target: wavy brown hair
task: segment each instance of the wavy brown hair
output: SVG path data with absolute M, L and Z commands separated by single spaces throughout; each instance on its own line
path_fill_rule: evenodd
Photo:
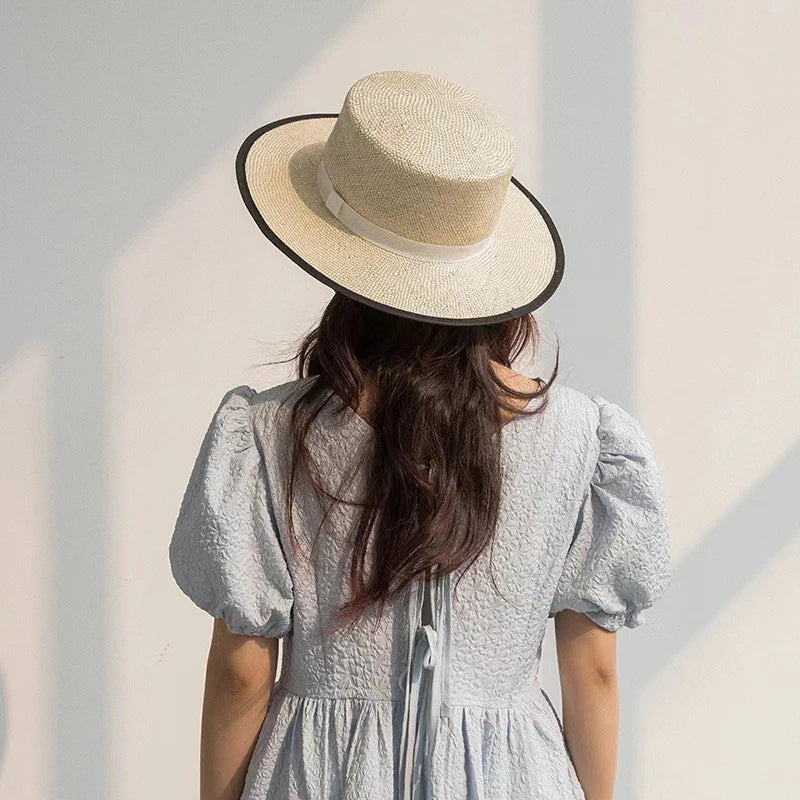
M 501 492 L 500 432 L 503 410 L 526 416 L 540 412 L 548 402 L 547 391 L 558 373 L 558 350 L 550 379 L 534 392 L 517 391 L 500 380 L 491 362 L 508 367 L 526 347 L 538 348 L 539 330 L 533 316 L 526 315 L 499 323 L 479 325 L 456 325 L 429 323 L 387 313 L 336 293 L 326 308 L 318 325 L 303 338 L 295 355 L 298 377 L 318 376 L 301 394 L 292 396 L 291 425 L 292 455 L 286 498 L 289 540 L 296 546 L 292 510 L 298 470 L 304 470 L 316 493 L 333 502 L 351 503 L 324 486 L 305 441 L 310 426 L 325 404 L 338 399 L 355 411 L 368 392 L 373 444 L 366 459 L 365 497 L 354 504 L 362 507 L 355 529 L 349 573 L 350 598 L 334 615 L 334 628 L 356 619 L 375 602 L 380 612 L 408 583 L 427 574 L 437 577 L 473 563 L 494 540 Z M 367 575 L 367 552 L 374 546 L 374 569 Z M 524 398 L 529 404 L 522 410 L 505 398 Z M 531 399 L 543 398 L 535 408 L 530 408 Z

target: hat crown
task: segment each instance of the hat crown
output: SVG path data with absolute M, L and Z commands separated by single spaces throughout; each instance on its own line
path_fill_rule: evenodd
M 515 164 L 516 150 L 512 128 L 499 112 L 473 92 L 437 76 L 394 69 L 364 76 L 351 86 L 325 145 L 323 160 L 336 192 L 365 219 L 404 238 L 437 245 L 470 245 L 490 237 L 499 219 Z

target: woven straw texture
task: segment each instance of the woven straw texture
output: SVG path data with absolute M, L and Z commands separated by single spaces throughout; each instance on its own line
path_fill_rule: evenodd
M 397 71 L 366 76 L 351 86 L 325 149 L 325 164 L 337 191 L 367 219 L 409 239 L 437 244 L 461 245 L 474 243 L 490 235 L 497 222 L 513 171 L 515 156 L 514 135 L 503 117 L 478 96 L 450 82 L 429 75 Z
M 339 116 L 309 116 L 281 121 L 251 140 L 244 155 L 244 177 L 255 212 L 276 236 L 315 271 L 355 294 L 382 305 L 430 318 L 473 319 L 506 314 L 534 302 L 551 285 L 557 266 L 556 244 L 547 223 L 530 199 L 510 181 L 515 155 L 513 135 L 499 114 L 474 95 L 452 84 L 417 73 L 387 72 L 368 76 L 352 85 Z M 456 262 L 414 257 L 384 249 L 349 230 L 325 206 L 315 179 L 322 155 L 338 193 L 368 220 L 409 239 L 447 245 L 471 244 L 492 234 L 491 246 L 479 254 Z

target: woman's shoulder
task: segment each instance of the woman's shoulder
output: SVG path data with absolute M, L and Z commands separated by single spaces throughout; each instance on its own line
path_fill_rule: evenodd
M 534 424 L 529 427 L 530 435 L 537 449 L 548 449 L 562 456 L 570 451 L 579 456 L 578 460 L 588 467 L 606 454 L 632 453 L 651 457 L 649 441 L 637 417 L 622 404 L 615 402 L 596 392 L 586 392 L 564 382 L 553 382 L 548 391 L 549 398 L 547 406 L 543 411 L 539 428 Z
M 625 407 L 595 392 L 587 392 L 567 383 L 556 381 L 547 389 L 547 405 L 540 416 L 554 432 L 554 445 L 562 438 L 603 441 L 614 435 L 633 437 L 641 436 L 642 432 L 637 419 Z M 222 405 L 248 406 L 254 419 L 273 418 L 277 411 L 288 409 L 292 400 L 318 376 L 311 375 L 280 382 L 267 387 L 257 389 L 248 384 L 240 384 L 226 391 Z M 516 425 L 523 420 L 517 419 L 510 424 Z
M 628 422 L 635 420 L 631 412 L 621 405 L 596 392 L 587 392 L 565 383 L 556 382 L 550 388 L 551 400 L 550 404 L 558 418 L 558 423 L 566 428 L 588 429 L 601 432 L 606 423 Z
M 295 378 L 254 391 L 252 401 L 253 405 L 258 405 L 265 406 L 282 403 L 292 397 L 300 390 L 304 388 L 317 377 L 312 375 L 301 378 Z
M 546 406 L 542 411 L 543 419 L 554 432 L 556 440 L 562 436 L 572 438 L 577 434 L 590 432 L 598 420 L 598 405 L 596 401 L 597 395 L 591 395 L 568 384 L 557 380 L 548 387 L 546 394 L 547 400 Z
M 562 384 L 553 396 L 558 408 L 556 425 L 564 439 L 564 450 L 571 446 L 580 453 L 585 470 L 596 484 L 614 479 L 622 481 L 646 482 L 650 475 L 658 471 L 656 454 L 649 435 L 636 415 L 624 405 L 595 392 L 590 393 Z
M 228 389 L 224 394 L 223 403 L 235 398 L 249 405 L 252 410 L 265 410 L 281 405 L 309 383 L 315 376 L 306 376 L 306 377 L 292 379 L 266 387 L 258 389 L 247 383 L 241 384 Z
M 267 426 L 274 427 L 279 418 L 287 415 L 278 413 L 281 409 L 285 409 L 288 401 L 310 378 L 288 380 L 265 388 L 257 389 L 247 383 L 238 384 L 224 391 L 214 414 L 215 427 L 228 430 L 237 427 L 245 427 L 250 429 L 252 433 L 262 433 Z
M 602 413 L 620 409 L 618 405 L 597 394 L 590 394 L 565 383 L 556 381 L 547 390 L 549 413 L 558 417 L 562 426 L 580 428 L 597 423 Z M 225 397 L 236 396 L 246 399 L 251 407 L 264 409 L 281 406 L 300 392 L 316 379 L 316 375 L 291 379 L 259 389 L 247 384 L 241 384 L 228 390 Z

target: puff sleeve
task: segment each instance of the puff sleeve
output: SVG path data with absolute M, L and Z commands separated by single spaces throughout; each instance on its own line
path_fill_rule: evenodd
M 632 628 L 647 620 L 643 613 L 662 596 L 671 582 L 671 563 L 668 519 L 661 479 L 651 446 L 638 421 L 618 405 L 596 395 L 590 397 L 599 412 L 596 436 L 597 458 L 580 507 L 574 533 L 557 586 L 549 616 L 563 609 L 570 609 L 585 613 L 597 624 L 611 632 L 626 626 Z
M 172 574 L 179 587 L 196 605 L 216 618 L 222 618 L 232 633 L 275 638 L 286 635 L 292 628 L 293 583 L 275 523 L 264 461 L 252 427 L 251 404 L 256 392 L 248 386 L 239 386 L 226 393 L 214 414 L 195 461 L 182 501 L 169 547 L 169 556 Z

